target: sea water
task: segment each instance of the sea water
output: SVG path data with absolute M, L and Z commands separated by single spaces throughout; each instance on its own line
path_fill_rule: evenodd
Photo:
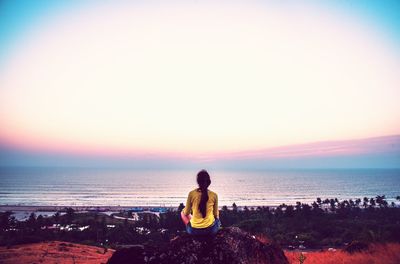
M 188 192 L 196 187 L 196 170 L 145 170 L 123 169 L 75 168 L 0 168 L 0 205 L 26 205 L 85 206 L 177 206 L 181 203 L 185 203 Z M 209 170 L 212 181 L 210 188 L 219 195 L 219 205 L 231 205 L 235 202 L 239 206 L 270 206 L 282 204 L 294 204 L 298 201 L 304 203 L 310 203 L 318 197 L 324 198 L 352 199 L 382 195 L 386 195 L 389 202 L 394 201 L 396 196 L 400 195 L 400 169 L 303 169 L 301 170 L 243 170 L 237 171 Z

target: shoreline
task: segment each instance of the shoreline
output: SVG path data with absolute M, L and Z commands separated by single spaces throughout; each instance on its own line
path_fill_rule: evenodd
M 77 211 L 99 211 L 97 212 L 106 211 L 115 211 L 128 210 L 134 208 L 144 208 L 153 209 L 157 208 L 170 209 L 176 208 L 178 207 L 166 206 L 110 206 L 105 206 L 101 205 L 97 206 L 85 206 L 79 205 L 81 206 L 71 205 L 46 205 L 40 206 L 42 205 L 0 205 L 0 211 L 32 211 L 30 212 L 39 211 L 61 211 L 67 208 L 71 208 Z
M 136 205 L 128 206 L 108 206 L 104 205 L 92 206 L 86 206 L 78 205 L 80 206 L 72 205 L 42 205 L 44 206 L 38 205 L 0 205 L 0 212 L 12 211 L 13 212 L 33 212 L 44 211 L 53 212 L 62 211 L 67 208 L 71 208 L 78 212 L 92 211 L 93 212 L 116 211 L 124 211 L 129 210 L 135 208 L 141 208 L 145 211 L 155 209 L 159 209 L 176 211 L 179 208 L 176 206 L 156 206 L 152 205 L 146 206 L 134 206 Z M 270 206 L 261 205 L 259 206 L 247 206 L 248 209 L 252 208 L 263 207 L 276 208 L 276 205 Z M 238 210 L 243 210 L 246 206 L 237 206 Z M 223 206 L 219 206 L 219 210 L 222 210 Z M 228 209 L 232 209 L 232 206 L 227 206 Z

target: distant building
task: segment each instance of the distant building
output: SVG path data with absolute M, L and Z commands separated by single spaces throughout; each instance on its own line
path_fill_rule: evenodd
M 145 210 L 141 207 L 134 207 L 130 209 L 128 209 L 128 212 L 132 212 L 130 213 L 135 212 L 142 212 Z
M 169 210 L 167 208 L 161 207 L 155 207 L 150 209 L 151 212 L 165 213 Z

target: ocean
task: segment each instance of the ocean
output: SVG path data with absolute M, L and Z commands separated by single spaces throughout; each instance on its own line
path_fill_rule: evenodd
M 152 170 L 77 168 L 0 168 L 0 205 L 67 206 L 177 206 L 181 203 L 185 203 L 188 192 L 196 187 L 196 170 Z M 219 207 L 224 205 L 231 206 L 234 202 L 239 206 L 272 206 L 284 203 L 289 204 L 294 204 L 298 201 L 305 203 L 310 203 L 318 197 L 324 198 L 352 199 L 382 195 L 386 195 L 388 202 L 395 201 L 395 197 L 400 195 L 400 169 L 303 169 L 301 170 L 263 170 L 253 171 L 245 170 L 237 171 L 221 170 L 209 171 L 212 181 L 210 189 L 218 193 L 219 199 Z

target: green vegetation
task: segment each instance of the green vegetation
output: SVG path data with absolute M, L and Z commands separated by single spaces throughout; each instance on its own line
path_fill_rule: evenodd
M 356 240 L 368 243 L 375 242 L 400 242 L 400 209 L 393 204 L 389 206 L 385 199 L 385 196 L 378 196 L 375 198 L 364 198 L 364 203 L 362 204 L 360 199 L 339 201 L 336 199 L 327 199 L 323 201 L 319 198 L 310 205 L 298 203 L 294 206 L 283 204 L 273 209 L 267 207 L 247 208 L 241 211 L 234 210 L 228 210 L 225 206 L 221 212 L 221 221 L 226 225 L 236 225 L 241 228 L 256 234 L 263 234 L 283 246 L 288 247 L 294 246 L 295 247 L 304 246 L 309 248 L 330 247 L 342 246 L 352 241 Z
M 393 203 L 389 205 L 384 195 L 373 198 L 340 201 L 336 199 L 317 200 L 310 205 L 299 203 L 293 206 L 283 204 L 275 208 L 264 207 L 250 208 L 238 208 L 234 203 L 230 210 L 225 205 L 220 212 L 220 216 L 223 226 L 237 226 L 258 236 L 266 236 L 271 240 L 285 247 L 301 247 L 313 248 L 342 246 L 355 240 L 368 243 L 375 242 L 400 242 L 400 209 Z M 9 245 L 36 242 L 48 240 L 58 240 L 113 247 L 123 244 L 146 244 L 154 246 L 167 242 L 179 233 L 185 231 L 179 215 L 184 205 L 180 205 L 177 210 L 165 212 L 159 215 L 148 213 L 139 213 L 136 221 L 125 219 L 118 219 L 99 213 L 77 213 L 71 208 L 66 208 L 63 215 L 57 214 L 52 217 L 46 218 L 32 214 L 28 220 L 19 222 L 15 220 L 10 212 L 0 213 L 0 245 Z M 121 212 L 120 216 L 132 216 L 127 212 Z

